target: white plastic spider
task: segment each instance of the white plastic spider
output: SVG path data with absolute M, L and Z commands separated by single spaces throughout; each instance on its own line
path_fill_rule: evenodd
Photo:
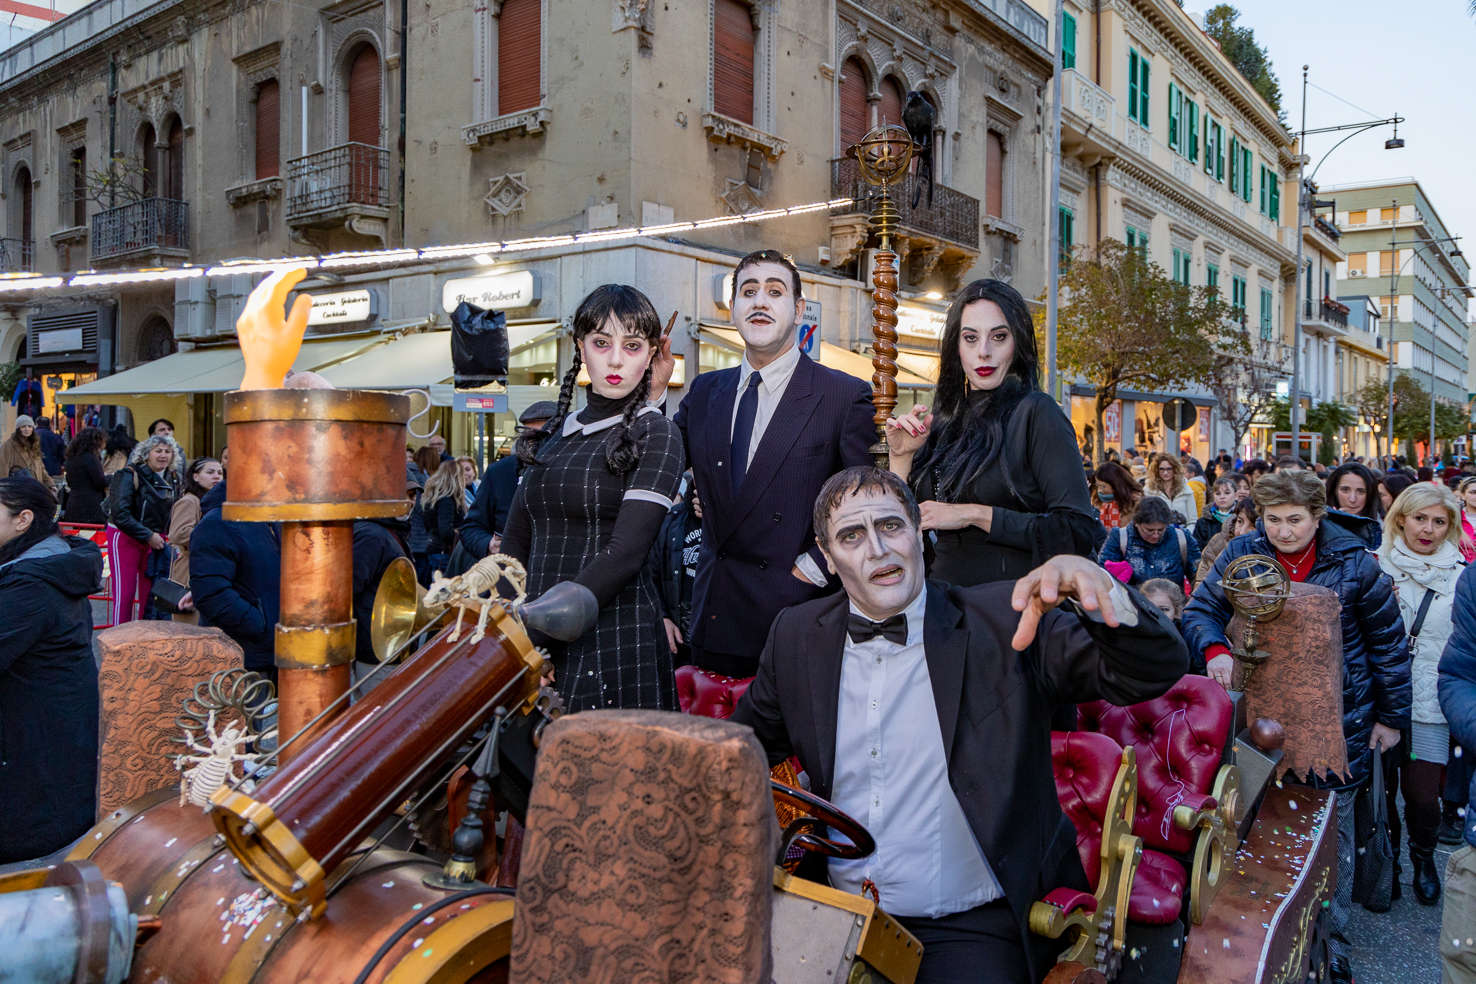
M 267 739 L 276 735 L 275 728 L 259 736 L 252 736 L 247 728 L 230 725 L 217 735 L 214 727 L 216 711 L 210 710 L 204 731 L 209 740 L 208 747 L 196 741 L 196 733 L 186 728 L 185 744 L 199 755 L 182 754 L 176 757 L 176 769 L 183 771 L 180 802 L 181 807 L 190 802 L 208 811 L 212 794 L 234 776 L 234 763 L 254 760 L 257 755 L 240 753 L 237 749 L 256 738 Z M 186 770 L 186 763 L 195 763 Z

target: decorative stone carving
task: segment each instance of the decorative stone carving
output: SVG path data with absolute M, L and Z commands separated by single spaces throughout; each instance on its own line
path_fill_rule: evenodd
M 731 214 L 742 215 L 755 211 L 762 210 L 764 204 L 759 192 L 744 181 L 739 181 L 727 179 L 727 191 L 720 197 L 726 204 Z
M 715 113 L 704 113 L 702 117 L 703 126 L 711 140 L 722 143 L 737 144 L 743 147 L 761 150 L 770 161 L 776 163 L 788 147 L 787 141 L 725 116 Z
M 237 185 L 226 189 L 225 193 L 228 204 L 234 208 L 241 208 L 259 201 L 267 201 L 279 198 L 282 194 L 284 183 L 282 177 L 272 177 Z
M 654 32 L 654 0 L 612 0 L 612 32 L 633 28 L 649 34 Z
M 500 138 L 511 138 L 522 133 L 530 136 L 542 133 L 551 121 L 551 110 L 545 107 L 539 107 L 497 117 L 488 121 L 463 127 L 461 131 L 464 143 L 475 150 Z
M 184 102 L 184 73 L 181 69 L 120 94 L 122 100 L 140 116 L 154 126 L 157 140 L 167 140 L 167 130 L 163 125 L 171 115 L 183 115 L 178 107 Z
M 506 216 L 514 212 L 523 210 L 525 201 L 530 189 L 525 180 L 526 172 L 506 173 L 489 180 L 489 194 L 483 200 L 493 214 Z

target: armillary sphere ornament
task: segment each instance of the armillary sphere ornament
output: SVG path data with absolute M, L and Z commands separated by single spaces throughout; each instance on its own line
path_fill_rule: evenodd
M 847 156 L 855 160 L 865 182 L 880 189 L 871 218 L 871 225 L 879 240 L 872 271 L 873 299 L 873 421 L 878 431 L 879 441 L 869 449 L 878 467 L 888 468 L 889 456 L 886 437 L 886 424 L 897 404 L 896 363 L 898 273 L 891 238 L 899 219 L 899 213 L 888 192 L 891 183 L 907 173 L 915 148 L 912 138 L 902 126 L 883 124 L 874 128 L 847 151 Z
M 1271 653 L 1258 649 L 1258 624 L 1276 620 L 1280 616 L 1291 593 L 1291 580 L 1284 567 L 1274 558 L 1261 554 L 1248 554 L 1234 561 L 1226 568 L 1222 580 L 1222 588 L 1235 611 L 1246 619 L 1242 648 L 1232 648 L 1233 657 L 1241 664 L 1243 672 L 1240 689 L 1247 692 L 1255 670 L 1269 659 Z

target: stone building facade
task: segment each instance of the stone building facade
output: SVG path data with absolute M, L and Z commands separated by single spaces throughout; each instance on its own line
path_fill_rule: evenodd
M 228 0 L 101 0 L 0 54 L 0 143 L 8 268 L 54 273 L 213 264 L 228 259 L 505 240 L 699 219 L 866 194 L 842 158 L 858 127 L 896 119 L 909 92 L 920 92 L 935 108 L 936 182 L 931 206 L 902 194 L 903 348 L 925 375 L 948 294 L 976 276 L 1007 278 L 1033 299 L 1043 292 L 1050 62 L 1047 19 L 1018 0 L 840 0 L 802 5 L 769 0 L 612 0 L 608 6 L 570 0 L 438 0 L 400 4 L 374 0 L 273 4 Z M 738 254 L 769 245 L 792 255 L 821 300 L 820 335 L 838 354 L 864 355 L 870 335 L 866 206 L 854 205 L 759 224 L 722 226 L 686 237 L 543 250 L 486 269 L 467 257 L 309 281 L 308 291 L 333 298 L 369 291 L 370 303 L 349 305 L 358 321 L 315 325 L 314 331 L 380 336 L 446 328 L 445 283 L 494 275 L 537 274 L 510 320 L 548 329 L 528 340 L 529 387 L 557 378 L 568 357 L 559 333 L 588 289 L 614 278 L 634 284 L 683 317 L 688 366 L 727 364 L 702 328 L 725 322 L 720 271 Z M 65 387 L 184 350 L 230 344 L 236 314 L 255 280 L 238 274 L 173 283 L 126 283 L 0 293 L 0 362 L 18 358 Z M 193 420 L 195 452 L 219 445 L 209 425 L 220 401 L 180 379 L 164 392 L 116 398 L 140 415 L 164 407 Z M 112 156 L 128 190 L 99 188 Z

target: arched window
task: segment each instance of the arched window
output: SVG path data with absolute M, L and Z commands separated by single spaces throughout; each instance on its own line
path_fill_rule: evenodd
M 381 140 L 380 62 L 378 54 L 372 45 L 364 44 L 350 61 L 347 80 L 348 104 L 348 142 L 378 147 Z
M 714 0 L 713 63 L 713 108 L 716 113 L 749 125 L 754 124 L 755 94 L 755 61 L 757 32 L 751 7 L 743 0 Z
M 171 326 L 164 317 L 156 315 L 147 322 L 140 331 L 138 346 L 139 362 L 153 361 L 174 353 L 178 348 Z
M 183 143 L 184 137 L 182 121 L 176 115 L 170 124 L 165 148 L 161 153 L 164 163 L 160 170 L 163 181 L 163 197 L 170 200 L 181 201 L 185 198 L 184 185 L 184 158 Z
M 504 115 L 539 106 L 541 99 L 541 0 L 504 0 L 498 20 L 498 114 Z
M 157 140 L 155 128 L 151 123 L 145 123 L 141 131 L 137 158 L 144 171 L 142 179 L 143 198 L 157 197 L 162 184 L 159 152 L 156 147 Z
M 278 176 L 280 172 L 280 89 L 277 79 L 269 79 L 258 85 L 255 114 L 255 178 L 259 180 Z
M 986 163 L 986 215 L 997 218 L 1003 218 L 1005 173 L 1005 156 L 1003 138 L 997 133 L 990 130 L 987 134 Z
M 876 124 L 880 126 L 883 122 L 902 127 L 902 112 L 905 105 L 905 91 L 902 85 L 891 75 L 882 80 L 880 88 L 881 98 L 877 108 L 877 117 Z
M 842 68 L 843 77 L 839 87 L 839 109 L 840 155 L 844 154 L 845 150 L 859 141 L 869 129 L 868 82 L 864 65 L 858 58 L 851 57 L 845 61 Z

